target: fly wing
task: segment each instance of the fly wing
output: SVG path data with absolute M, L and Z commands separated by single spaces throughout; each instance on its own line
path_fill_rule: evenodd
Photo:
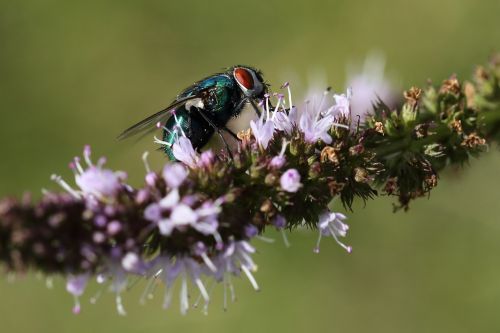
M 196 96 L 189 96 L 187 97 L 183 97 L 175 101 L 164 109 L 154 114 L 134 125 L 122 132 L 117 138 L 118 140 L 122 140 L 136 135 L 142 132 L 148 132 L 155 129 L 158 122 L 165 122 L 176 109 L 184 105 L 189 101 L 200 97 Z

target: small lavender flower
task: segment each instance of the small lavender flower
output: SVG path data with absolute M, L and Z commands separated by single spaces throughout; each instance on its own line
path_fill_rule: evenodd
M 258 235 L 259 233 L 259 232 L 258 228 L 253 225 L 249 224 L 250 225 L 245 226 L 245 236 L 248 238 L 252 238 Z
M 283 167 L 286 162 L 286 158 L 284 156 L 278 155 L 279 156 L 275 156 L 271 159 L 270 164 L 271 167 L 277 169 L 281 169 L 279 168 Z
M 284 132 L 289 135 L 292 133 L 293 128 L 297 125 L 299 121 L 299 117 L 297 109 L 298 108 L 292 107 L 288 112 L 284 111 L 279 111 L 275 113 L 274 118 L 274 122 L 275 128 Z
M 190 205 L 197 202 L 197 200 L 192 200 L 188 197 L 182 199 L 176 187 L 158 202 L 153 203 L 146 207 L 144 214 L 145 218 L 157 224 L 161 234 L 165 236 L 170 236 L 174 229 L 182 231 L 192 228 L 205 235 L 217 235 L 218 222 L 217 217 L 221 210 L 220 206 L 223 200 L 209 201 L 205 201 L 195 208 Z
M 81 307 L 79 299 L 83 294 L 85 290 L 89 278 L 89 274 L 79 274 L 81 275 L 71 276 L 67 277 L 66 290 L 74 296 L 74 301 L 75 303 L 73 309 L 73 314 L 79 314 L 81 310 Z
M 133 258 L 131 258 L 129 254 L 122 257 L 121 251 L 117 249 L 113 254 L 104 270 L 99 275 L 100 280 L 99 282 L 104 283 L 108 278 L 110 282 L 109 290 L 115 294 L 115 301 L 117 312 L 120 316 L 125 316 L 126 312 L 122 300 L 122 293 L 126 290 L 129 273 L 123 264 L 127 266 L 132 263 L 137 266 L 135 268 L 139 269 L 140 265 L 140 262 L 133 263 Z
M 338 237 L 346 237 L 349 226 L 343 222 L 346 218 L 346 216 L 340 213 L 326 211 L 319 216 L 318 226 L 319 234 L 317 244 L 314 250 L 315 253 L 319 253 L 319 247 L 322 236 L 332 236 L 337 243 L 342 247 L 349 253 L 352 251 L 352 247 L 347 246 L 340 241 Z
M 389 81 L 384 73 L 385 69 L 385 58 L 377 53 L 369 55 L 366 59 L 362 70 L 358 71 L 350 70 L 347 79 L 347 86 L 352 88 L 353 92 L 351 100 L 351 110 L 353 119 L 359 116 L 363 124 L 365 115 L 371 113 L 373 103 L 380 99 L 391 108 L 396 107 L 397 100 L 393 84 Z
M 131 272 L 136 272 L 140 270 L 141 268 L 141 260 L 138 254 L 137 254 L 133 252 L 129 252 L 122 258 L 121 262 L 122 266 L 126 271 Z
M 215 156 L 211 149 L 206 151 L 202 152 L 200 158 L 199 165 L 204 167 L 208 167 L 213 164 L 215 160 Z
M 327 144 L 331 143 L 332 139 L 329 133 L 332 126 L 348 128 L 348 125 L 336 123 L 334 118 L 331 112 L 322 112 L 324 99 L 327 93 L 324 94 L 319 105 L 308 105 L 311 104 L 307 101 L 305 107 L 300 111 L 295 107 L 292 106 L 291 93 L 289 85 L 284 86 L 288 89 L 289 101 L 290 107 L 288 111 L 278 111 L 278 107 L 274 110 L 273 121 L 276 129 L 283 131 L 288 134 L 291 134 L 294 127 L 296 127 L 304 134 L 305 142 L 314 143 L 320 140 Z M 340 103 L 345 101 L 339 99 Z M 329 110 L 332 111 L 331 107 Z
M 328 109 L 325 114 L 333 116 L 338 118 L 339 116 L 346 118 L 350 117 L 351 113 L 351 89 L 348 89 L 346 94 L 334 94 L 333 97 L 336 103 Z
M 144 212 L 144 216 L 147 220 L 152 221 L 159 221 L 162 217 L 162 208 L 160 204 L 154 203 L 146 207 L 145 211 Z
M 281 229 L 285 228 L 286 226 L 286 219 L 281 215 L 277 215 L 273 221 L 273 224 L 276 228 Z
M 284 166 L 284 165 L 286 162 L 285 154 L 288 143 L 286 140 L 283 140 L 282 148 L 279 155 L 273 157 L 270 162 L 270 167 L 275 169 L 279 169 Z
M 165 294 L 163 307 L 167 309 L 170 305 L 172 297 L 172 286 L 177 279 L 180 279 L 181 283 L 180 298 L 180 310 L 182 315 L 186 314 L 190 307 L 189 302 L 188 281 L 190 280 L 197 287 L 206 303 L 209 303 L 210 298 L 206 288 L 201 279 L 201 275 L 203 270 L 198 262 L 188 256 L 178 257 L 174 261 L 168 256 L 161 256 L 158 261 L 158 273 L 155 275 L 163 280 L 167 288 Z
M 198 154 L 194 149 L 190 140 L 186 136 L 182 136 L 173 144 L 172 148 L 173 154 L 176 159 L 192 168 L 196 167 L 200 158 Z
M 328 133 L 334 122 L 331 116 L 320 117 L 318 112 L 309 111 L 311 112 L 304 112 L 301 116 L 299 122 L 299 126 L 300 130 L 304 133 L 305 140 L 310 143 L 314 143 L 321 139 L 325 144 L 329 144 L 333 141 L 329 133 Z
M 286 247 L 290 247 L 290 243 L 284 229 L 286 228 L 287 222 L 284 216 L 283 216 L 279 214 L 273 219 L 272 223 L 276 228 L 276 229 L 280 231 L 282 235 L 283 241 Z
M 217 271 L 216 275 L 219 281 L 224 279 L 226 272 L 237 276 L 240 274 L 240 270 L 244 272 L 255 290 L 258 291 L 259 287 L 252 273 L 257 270 L 257 266 L 254 262 L 251 256 L 255 253 L 255 248 L 246 241 L 231 241 L 223 253 L 220 254 L 214 261 L 217 268 Z
M 284 191 L 293 193 L 298 191 L 302 185 L 300 181 L 301 181 L 301 177 L 299 173 L 296 169 L 287 169 L 283 174 L 280 179 L 280 183 L 281 187 Z
M 253 134 L 260 146 L 266 149 L 269 143 L 273 136 L 274 130 L 274 125 L 273 121 L 268 119 L 264 121 L 264 112 L 260 119 L 256 121 L 253 120 L 249 123 Z
M 187 178 L 188 172 L 184 166 L 179 163 L 173 163 L 169 164 L 166 164 L 163 170 L 162 175 L 167 184 L 171 188 L 178 188 L 184 181 Z
M 94 165 L 91 159 L 91 150 L 90 146 L 85 146 L 83 155 L 87 166 L 86 170 L 83 168 L 78 157 L 75 157 L 74 161 L 70 164 L 70 168 L 75 172 L 75 183 L 79 186 L 80 190 L 75 190 L 58 175 L 52 175 L 52 180 L 59 184 L 63 189 L 77 198 L 85 197 L 108 198 L 115 196 L 123 187 L 126 179 L 126 174 L 122 172 L 117 172 L 107 169 L 102 169 L 106 161 L 104 158 L 99 159 L 97 165 Z

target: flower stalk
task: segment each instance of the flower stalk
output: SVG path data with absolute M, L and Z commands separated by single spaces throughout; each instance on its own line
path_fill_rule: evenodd
M 353 118 L 350 112 L 351 92 L 333 95 L 329 89 L 316 100 L 309 101 L 304 107 L 294 106 L 289 83 L 285 84 L 280 92 L 266 97 L 260 104 L 262 118 L 252 122 L 249 130 L 239 133 L 240 142 L 231 159 L 224 151 L 217 155 L 210 150 L 200 153 L 194 150 L 187 138 L 179 137 L 172 150 L 177 162 L 169 163 L 159 172 L 151 171 L 145 154 L 146 174 L 143 187 L 135 188 L 126 183 L 126 174 L 105 169 L 103 158 L 94 165 L 89 146 L 84 151 L 85 167 L 76 157 L 70 166 L 75 175 L 76 188 L 58 176 L 51 177 L 64 190 L 60 193 L 47 191 L 39 201 L 33 201 L 28 194 L 21 199 L 5 198 L 0 201 L 0 262 L 7 272 L 24 272 L 33 268 L 48 275 L 59 274 L 67 277 L 67 289 L 75 298 L 74 313 L 80 312 L 80 300 L 89 278 L 96 278 L 101 285 L 107 281 L 115 295 L 118 314 L 126 314 L 121 295 L 126 288 L 130 276 L 142 276 L 150 281 L 144 295 L 148 295 L 159 280 L 166 285 L 164 308 L 169 307 L 175 282 L 179 280 L 181 313 L 185 313 L 192 307 L 188 296 L 190 286 L 201 295 L 195 304 L 202 302 L 206 313 L 212 292 L 211 281 L 222 284 L 225 308 L 229 294 L 235 299 L 231 277 L 244 275 L 256 291 L 260 288 L 254 275 L 257 267 L 253 259 L 255 250 L 249 242 L 269 228 L 292 231 L 300 226 L 318 230 L 319 238 L 313 252 L 318 252 L 321 237 L 331 237 L 349 253 L 353 249 L 341 240 L 349 229 L 344 214 L 328 211 L 331 200 L 338 197 L 348 211 L 356 199 L 369 200 L 380 193 L 397 197 L 395 208 L 407 210 L 412 200 L 427 194 L 437 185 L 438 172 L 450 165 L 462 165 L 500 140 L 500 58 L 496 57 L 485 67 L 478 67 L 471 82 L 461 82 L 453 76 L 437 87 L 412 88 L 405 92 L 400 108 L 390 108 L 381 100 L 375 101 L 372 111 L 361 117 Z

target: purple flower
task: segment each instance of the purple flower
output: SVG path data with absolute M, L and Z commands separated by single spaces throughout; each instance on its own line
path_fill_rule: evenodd
M 360 117 L 362 123 L 365 115 L 371 113 L 373 108 L 373 104 L 379 98 L 391 108 L 395 107 L 398 99 L 393 86 L 384 74 L 385 61 L 383 56 L 376 54 L 371 54 L 366 59 L 362 70 L 357 72 L 352 72 L 348 74 L 347 81 L 348 86 L 352 88 L 354 92 L 351 99 L 351 110 L 353 119 L 357 122 L 356 117 Z
M 171 188 L 178 188 L 184 181 L 187 178 L 188 172 L 182 164 L 178 163 L 173 163 L 165 165 L 163 170 L 162 175 L 167 184 Z
M 122 230 L 122 226 L 120 222 L 115 220 L 116 221 L 111 221 L 107 226 L 107 231 L 109 235 L 113 236 L 117 234 Z
M 258 235 L 259 231 L 258 228 L 251 224 L 249 224 L 245 226 L 245 236 L 248 238 L 252 238 Z
M 291 134 L 294 126 L 297 125 L 298 121 L 298 114 L 297 110 L 294 106 L 288 113 L 284 111 L 275 112 L 273 121 L 276 129 L 283 131 L 289 135 Z
M 131 272 L 137 272 L 140 270 L 141 266 L 141 262 L 140 258 L 136 253 L 130 252 L 123 257 L 121 262 L 122 266 L 126 271 Z
M 75 182 L 81 190 L 75 190 L 58 175 L 52 175 L 52 180 L 59 184 L 63 189 L 77 198 L 86 197 L 107 198 L 114 197 L 124 186 L 123 182 L 126 180 L 126 174 L 122 172 L 117 172 L 107 169 L 103 169 L 106 160 L 102 158 L 98 161 L 97 165 L 94 165 L 91 159 L 91 150 L 89 146 L 85 146 L 84 151 L 84 159 L 87 165 L 87 169 L 84 169 L 80 163 L 80 160 L 77 156 L 71 164 L 70 162 L 70 168 L 74 171 L 75 177 Z
M 286 219 L 281 215 L 277 215 L 273 221 L 273 225 L 277 228 L 279 229 L 283 229 L 286 225 Z
M 335 104 L 328 109 L 326 113 L 326 115 L 330 115 L 335 117 L 339 117 L 340 116 L 345 118 L 349 118 L 350 116 L 351 93 L 351 89 L 347 89 L 347 94 L 334 94 L 333 97 L 335 101 Z
M 182 136 L 173 144 L 172 148 L 173 154 L 176 159 L 192 168 L 196 167 L 200 157 L 193 147 L 191 141 L 187 138 Z
M 341 242 L 338 237 L 346 237 L 349 226 L 342 221 L 346 219 L 346 216 L 340 213 L 337 213 L 326 211 L 319 216 L 318 227 L 319 231 L 319 235 L 316 247 L 315 246 L 314 252 L 319 253 L 319 246 L 322 236 L 332 236 L 337 243 L 342 247 L 349 253 L 353 250 L 351 247 L 346 245 Z
M 103 215 L 97 215 L 94 220 L 94 224 L 99 227 L 103 227 L 107 224 L 107 220 L 105 216 Z
M 110 289 L 115 295 L 115 302 L 117 311 L 119 315 L 124 316 L 126 315 L 126 312 L 122 302 L 121 294 L 127 288 L 128 272 L 123 266 L 123 260 L 125 259 L 125 264 L 131 264 L 133 258 L 130 257 L 126 258 L 128 256 L 122 257 L 121 251 L 117 250 L 116 253 L 112 254 L 112 258 L 109 260 L 108 264 L 105 268 L 105 270 L 98 275 L 99 280 L 103 282 L 105 281 L 106 277 L 110 277 Z M 138 271 L 137 273 L 142 274 L 142 271 Z M 136 268 L 139 269 L 139 262 Z
M 288 170 L 284 172 L 280 179 L 280 183 L 281 187 L 284 191 L 293 193 L 298 191 L 299 189 L 302 185 L 300 181 L 301 177 L 299 173 L 296 169 L 288 169 Z
M 160 208 L 164 210 L 171 209 L 180 201 L 180 196 L 179 192 L 177 188 L 175 188 L 169 192 L 166 196 L 159 201 L 159 204 Z
M 222 202 L 220 199 L 215 202 L 209 201 L 205 201 L 199 208 L 195 210 L 197 216 L 197 220 L 193 227 L 195 229 L 199 232 L 206 235 L 214 235 L 217 233 L 218 221 L 218 215 L 221 210 L 220 206 Z
M 314 143 L 319 140 L 321 140 L 327 144 L 332 143 L 332 138 L 328 133 L 334 122 L 333 117 L 329 116 L 321 117 L 319 114 L 319 110 L 315 110 L 311 107 L 309 112 L 306 111 L 300 116 L 299 125 L 300 130 L 304 133 L 304 137 L 306 141 L 310 143 Z
M 255 252 L 255 248 L 245 241 L 232 241 L 227 247 L 224 252 L 220 254 L 215 258 L 214 262 L 217 268 L 217 272 L 215 276 L 218 281 L 227 281 L 225 277 L 226 273 L 228 273 L 239 276 L 240 270 L 244 272 L 255 290 L 259 291 L 259 287 L 252 273 L 257 270 L 257 266 L 254 262 L 251 257 Z
M 171 213 L 170 218 L 173 224 L 179 226 L 191 224 L 195 223 L 197 219 L 197 215 L 196 214 L 191 207 L 188 206 L 184 204 L 181 203 L 176 206 L 173 209 Z
M 195 196 L 186 196 L 181 199 L 178 189 L 174 188 L 163 198 L 159 202 L 150 204 L 144 211 L 144 218 L 157 224 L 161 234 L 169 237 L 174 229 L 185 230 L 188 228 L 192 228 L 205 235 L 218 235 L 217 231 L 218 225 L 218 215 L 221 210 L 220 206 L 223 200 L 217 200 L 214 202 L 207 200 L 197 207 L 193 207 L 198 201 Z
M 286 158 L 283 156 L 275 156 L 271 159 L 270 164 L 270 165 L 272 168 L 279 169 L 286 163 Z
M 146 207 L 145 211 L 144 212 L 144 216 L 147 220 L 152 221 L 157 221 L 161 219 L 162 215 L 162 213 L 160 205 L 156 203 L 153 203 Z
M 177 204 L 172 210 L 170 217 L 161 219 L 158 223 L 158 226 L 162 235 L 169 236 L 175 228 L 182 229 L 186 227 L 195 223 L 197 219 L 195 212 L 188 206 L 184 204 Z
M 121 186 L 120 178 L 113 171 L 92 166 L 88 168 L 85 172 L 80 175 L 76 175 L 76 183 L 81 189 L 84 193 L 88 194 L 92 194 L 96 196 L 111 197 L 115 195 L 119 190 Z
M 199 263 L 195 260 L 187 256 L 183 257 L 177 257 L 174 262 L 167 256 L 161 256 L 158 261 L 158 272 L 161 272 L 156 276 L 163 280 L 166 286 L 166 290 L 163 307 L 167 309 L 170 305 L 172 297 L 172 286 L 177 279 L 180 279 L 180 308 L 181 314 L 185 315 L 190 307 L 189 302 L 188 279 L 197 287 L 207 306 L 210 299 L 209 294 L 200 277 L 203 271 Z
M 145 180 L 148 185 L 152 187 L 155 186 L 157 179 L 157 174 L 153 172 L 148 172 L 146 175 Z
M 80 274 L 82 275 L 70 276 L 67 278 L 66 289 L 68 292 L 74 296 L 74 301 L 73 314 L 79 314 L 81 310 L 80 302 L 79 301 L 79 297 L 83 294 L 87 284 L 89 276 L 88 274 Z
M 94 232 L 92 238 L 95 243 L 100 244 L 105 242 L 106 240 L 106 235 L 104 233 L 100 232 Z
M 282 148 L 280 153 L 278 156 L 274 156 L 271 160 L 270 162 L 270 166 L 271 168 L 280 169 L 286 163 L 286 159 L 284 155 L 285 154 L 288 143 L 286 140 L 283 140 Z
M 84 274 L 80 275 L 72 276 L 68 277 L 66 285 L 66 290 L 73 295 L 78 297 L 82 295 L 86 287 L 88 280 L 89 276 L 87 274 Z
M 214 154 L 211 150 L 208 150 L 203 152 L 202 151 L 199 163 L 200 167 L 201 166 L 207 167 L 213 164 L 215 159 L 215 155 Z
M 313 103 L 307 102 L 304 108 L 300 111 L 295 107 L 291 106 L 288 111 L 284 110 L 280 112 L 277 107 L 272 118 L 276 129 L 283 131 L 290 136 L 294 127 L 297 127 L 304 135 L 306 142 L 313 143 L 320 140 L 328 144 L 333 141 L 329 133 L 332 126 L 343 127 L 348 128 L 348 125 L 336 123 L 332 113 L 343 111 L 349 106 L 345 104 L 346 100 L 342 99 L 340 94 L 333 97 L 337 100 L 337 105 L 332 107 L 323 113 L 323 107 L 324 99 L 328 92 L 325 92 L 319 103 Z M 290 88 L 287 86 L 289 97 L 289 104 L 292 105 Z
M 273 136 L 274 132 L 274 122 L 268 119 L 264 122 L 264 113 L 261 118 L 257 121 L 251 120 L 250 125 L 254 136 L 259 144 L 265 149 L 266 149 L 269 143 Z

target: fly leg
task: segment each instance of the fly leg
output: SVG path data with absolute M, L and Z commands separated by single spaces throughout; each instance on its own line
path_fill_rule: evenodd
M 226 127 L 225 127 L 221 129 L 225 131 L 229 134 L 237 141 L 239 142 L 241 141 L 238 137 L 233 131 Z
M 256 104 L 255 105 L 255 101 L 251 98 L 246 99 L 249 101 L 253 108 L 259 118 L 261 117 L 261 113 Z
M 225 146 L 225 148 L 230 158 L 233 159 L 233 156 L 231 151 L 227 142 L 222 134 L 221 128 L 220 128 L 215 124 L 214 124 L 212 120 L 211 120 L 198 108 L 194 108 L 201 116 L 217 133 L 223 142 Z M 235 134 L 231 132 L 233 135 Z
M 252 98 L 247 97 L 243 99 L 242 99 L 235 108 L 235 110 L 240 110 L 243 106 L 245 103 L 249 102 L 252 106 L 252 107 L 259 118 L 260 118 L 261 114 L 261 113 L 257 106 L 253 100 Z

